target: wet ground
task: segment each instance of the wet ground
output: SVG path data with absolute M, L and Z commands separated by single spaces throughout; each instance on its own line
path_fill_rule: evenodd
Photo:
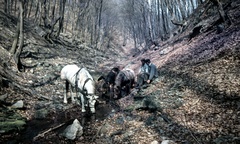
M 48 142 L 55 143 L 74 143 L 80 139 L 82 143 L 88 143 L 92 141 L 93 141 L 93 134 L 96 133 L 96 128 L 92 128 L 94 123 L 94 122 L 99 121 L 98 122 L 103 120 L 104 119 L 109 116 L 109 114 L 113 111 L 112 107 L 109 103 L 107 104 L 99 104 L 96 106 L 96 110 L 97 108 L 96 114 L 85 114 L 81 113 L 81 108 L 78 106 L 73 106 L 72 108 L 65 111 L 60 111 L 56 113 L 50 113 L 46 118 L 42 119 L 34 119 L 27 121 L 26 129 L 22 131 L 19 133 L 14 133 L 14 135 L 11 133 L 2 136 L 1 141 L 4 141 L 4 143 L 15 144 L 23 143 L 25 144 L 32 143 L 30 144 L 35 144 L 50 143 Z M 61 134 L 65 129 L 68 125 L 72 124 L 72 122 L 77 118 L 83 127 L 83 132 L 84 132 L 82 136 L 72 141 L 73 140 L 68 140 L 62 136 L 61 135 Z

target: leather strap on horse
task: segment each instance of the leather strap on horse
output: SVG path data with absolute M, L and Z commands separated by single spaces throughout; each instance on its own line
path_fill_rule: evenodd
M 75 88 L 77 88 L 78 84 L 77 86 L 78 78 L 78 74 L 81 70 L 83 68 L 79 68 L 79 70 L 72 76 L 75 77 Z
M 87 78 L 84 83 L 81 91 L 79 88 L 79 90 L 82 94 L 87 96 L 88 94 L 86 89 L 85 88 L 86 83 L 90 80 L 91 80 L 91 78 Z M 75 86 L 78 91 L 78 74 L 81 70 L 83 68 L 81 68 L 75 73 L 74 77 L 75 75 Z
M 79 89 L 83 96 L 85 100 L 88 98 L 87 96 L 91 94 L 88 94 L 88 92 L 86 88 L 85 87 L 86 83 L 90 80 L 91 80 L 91 78 L 87 78 L 84 83 L 83 88 L 82 86 L 82 90 Z M 87 103 L 89 107 L 89 103 L 86 101 L 85 101 L 85 105 Z
M 87 78 L 84 83 L 83 87 L 82 88 L 82 94 L 86 96 L 88 95 L 88 92 L 86 88 L 85 87 L 86 83 L 90 80 L 91 80 L 91 78 Z
M 82 68 L 81 68 L 75 73 L 74 77 L 75 75 L 75 84 L 76 92 L 78 92 L 78 91 L 82 93 L 85 98 L 88 94 L 87 90 L 85 88 L 85 84 L 90 80 L 92 79 L 90 78 L 88 78 L 86 79 L 82 88 L 82 90 L 78 88 L 78 75 Z

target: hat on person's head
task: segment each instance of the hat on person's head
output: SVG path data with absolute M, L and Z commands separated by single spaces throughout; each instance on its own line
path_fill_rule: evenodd
M 141 62 L 145 62 L 147 61 L 143 58 L 142 60 L 141 58 Z
M 146 59 L 146 63 L 151 63 L 150 59 Z

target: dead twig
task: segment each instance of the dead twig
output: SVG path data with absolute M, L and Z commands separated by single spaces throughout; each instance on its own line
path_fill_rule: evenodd
M 39 134 L 33 138 L 34 141 L 41 137 L 44 137 L 44 135 L 59 128 L 66 124 L 67 123 L 62 123 L 60 124 L 45 131 Z

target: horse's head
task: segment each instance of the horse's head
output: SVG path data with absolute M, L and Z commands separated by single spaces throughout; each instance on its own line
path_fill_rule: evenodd
M 118 75 L 119 71 L 120 71 L 118 67 L 115 67 L 111 69 L 109 73 L 108 73 L 106 77 L 104 76 L 100 76 L 98 79 L 98 90 L 103 97 L 107 97 L 111 99 L 113 96 L 114 87 L 116 76 Z
M 99 95 L 103 95 L 102 96 L 107 94 L 109 89 L 109 84 L 107 82 L 105 77 L 104 76 L 100 76 L 97 81 L 97 91 L 101 94 Z
M 104 76 L 102 76 L 98 79 L 97 84 L 97 90 L 102 98 L 104 98 L 108 100 L 112 99 L 113 97 L 114 85 L 108 82 Z

